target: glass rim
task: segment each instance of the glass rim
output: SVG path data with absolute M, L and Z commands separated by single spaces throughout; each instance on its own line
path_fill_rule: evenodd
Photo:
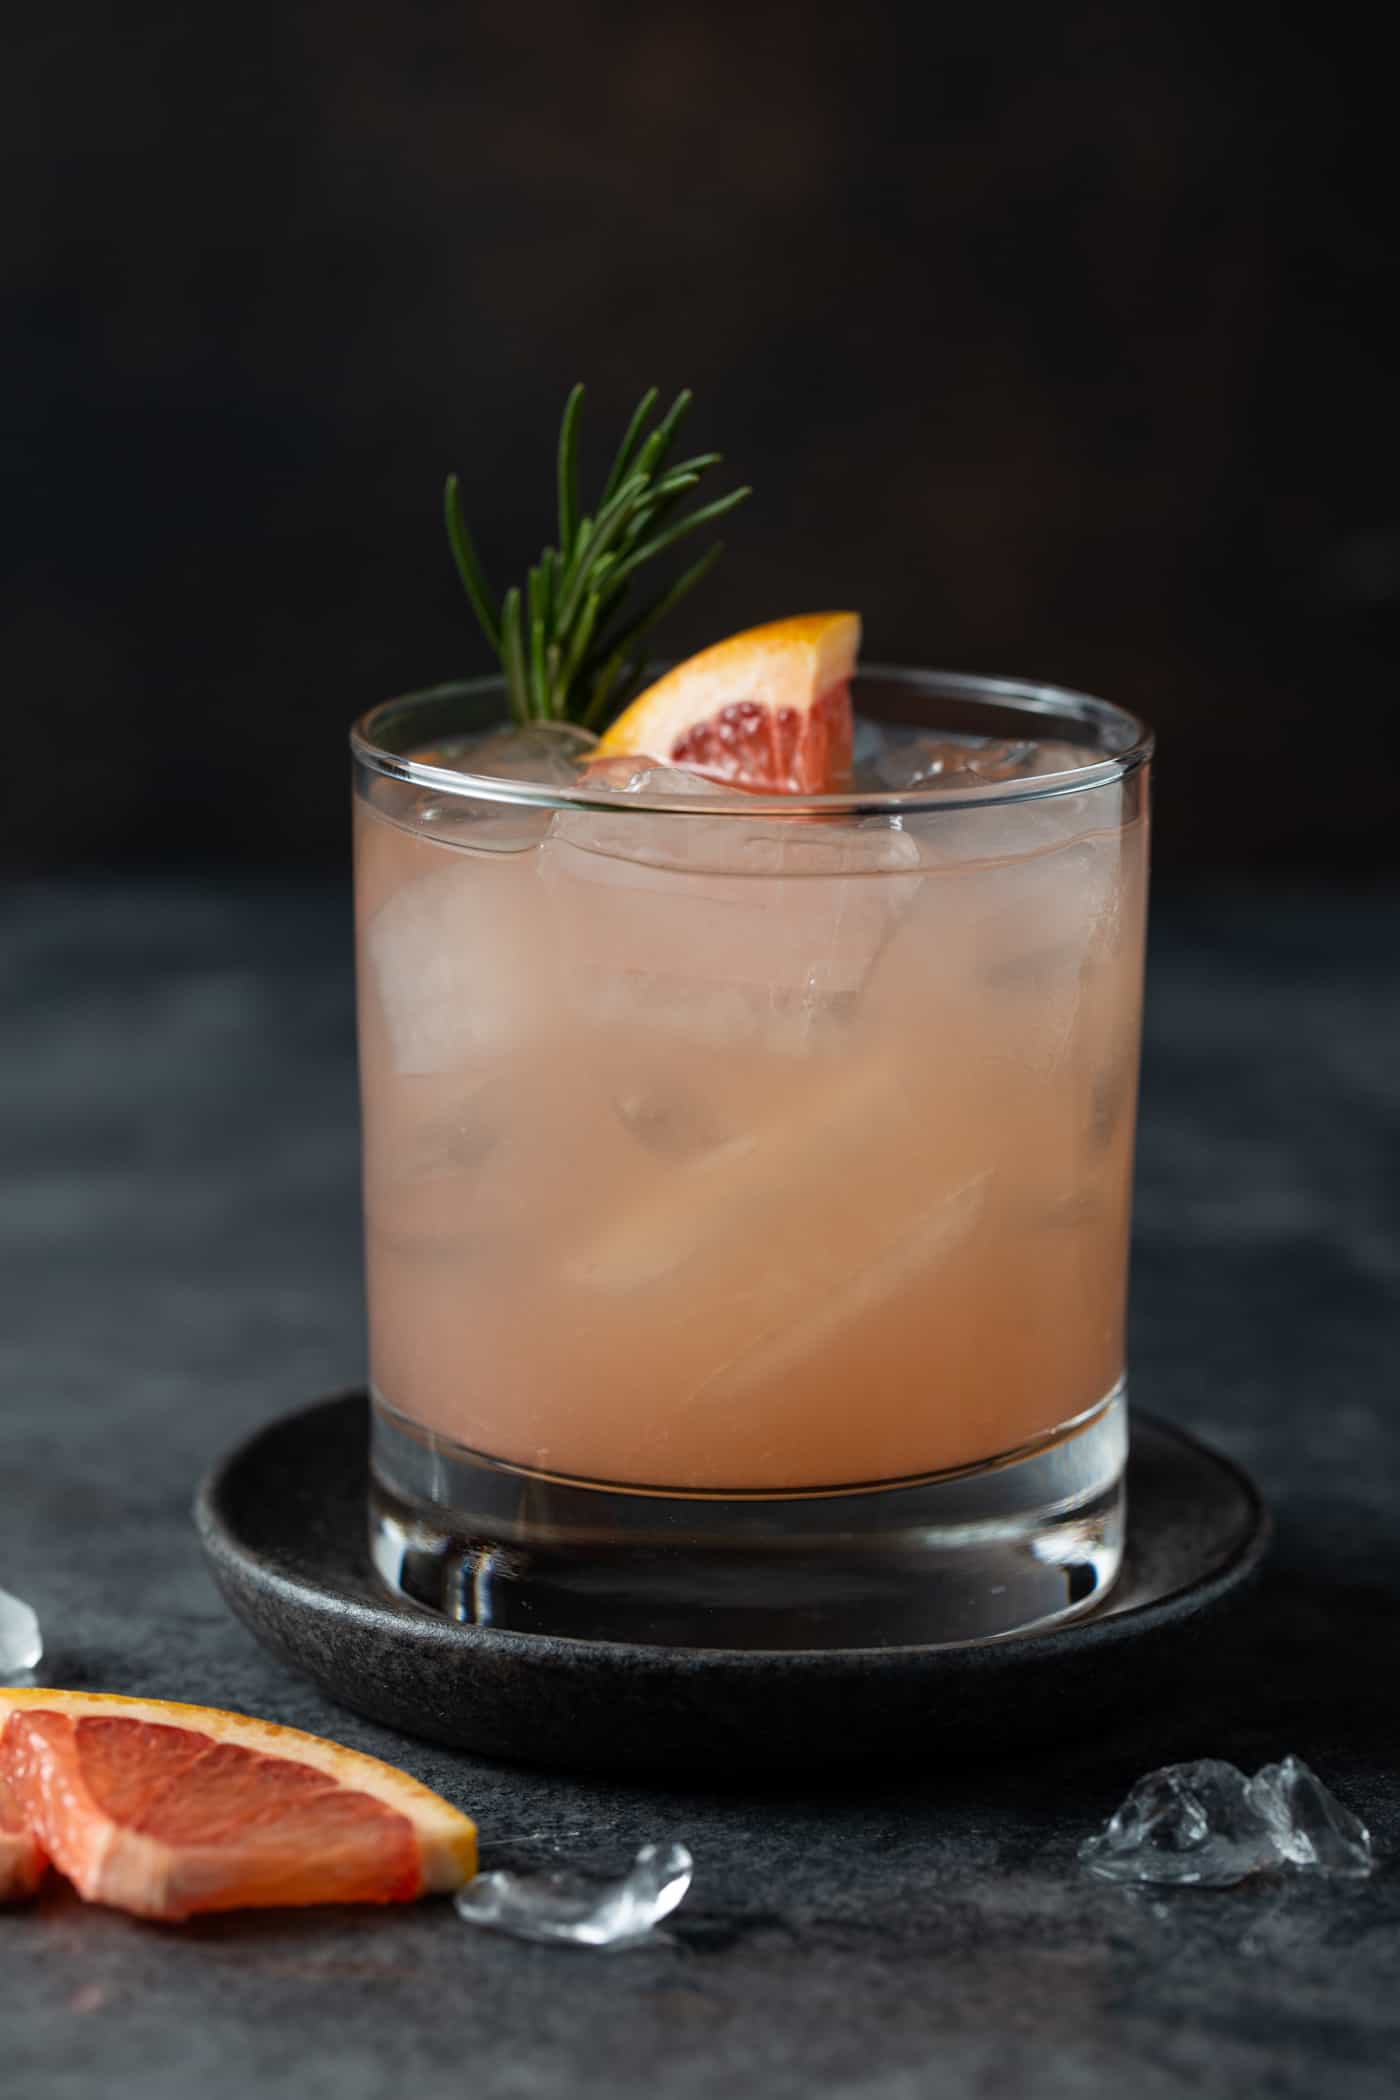
M 851 684 L 855 698 L 863 681 L 879 680 L 935 695 L 1024 713 L 1032 717 L 1092 724 L 1121 743 L 1080 767 L 972 788 L 848 789 L 822 794 L 757 794 L 737 789 L 726 799 L 559 786 L 473 774 L 404 757 L 378 741 L 379 727 L 390 712 L 456 695 L 467 699 L 506 689 L 499 673 L 454 680 L 382 700 L 355 719 L 349 734 L 355 760 L 382 777 L 462 798 L 560 810 L 579 809 L 617 815 L 668 815 L 766 821 L 812 815 L 875 818 L 990 808 L 1090 792 L 1122 780 L 1150 761 L 1155 747 L 1153 732 L 1141 719 L 1112 703 L 1071 688 L 1019 678 L 880 664 L 859 665 Z

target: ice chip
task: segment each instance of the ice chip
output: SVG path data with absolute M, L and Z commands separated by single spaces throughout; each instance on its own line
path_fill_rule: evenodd
M 1120 1883 L 1224 1887 L 1271 1868 L 1286 1866 L 1336 1877 L 1362 1879 L 1373 1870 L 1373 1848 L 1366 1826 L 1337 1800 L 1302 1760 L 1290 1754 L 1281 1763 L 1264 1767 L 1251 1780 L 1232 1765 L 1214 1759 L 1164 1768 L 1140 1780 L 1103 1831 L 1080 1846 L 1080 1858 L 1092 1873 Z
M 413 754 L 418 761 L 481 777 L 552 787 L 574 787 L 580 785 L 581 773 L 598 741 L 594 733 L 568 722 L 538 722 L 520 726 L 504 725 L 474 736 L 456 738 Z
M 736 799 L 736 792 L 732 787 L 689 769 L 669 766 L 640 756 L 619 755 L 594 762 L 589 768 L 585 783 L 589 789 L 612 793 L 663 798 L 691 796 L 699 798 Z
M 862 721 L 858 726 L 854 758 L 854 784 L 858 792 L 912 792 L 930 787 L 965 792 L 980 787 L 1071 770 L 1096 761 L 1099 753 L 1058 740 L 999 739 Z
M 731 820 L 709 826 L 698 820 L 708 807 L 744 803 L 746 798 L 730 787 L 689 770 L 664 766 L 644 757 L 619 755 L 592 763 L 580 785 L 599 802 L 586 808 L 558 810 L 550 823 L 551 859 L 558 864 L 552 848 L 559 844 L 621 863 L 655 869 L 684 871 L 709 864 L 723 871 L 737 835 Z M 683 811 L 679 823 L 674 815 L 652 816 L 628 803 L 648 796 L 691 803 L 697 812 Z
M 898 826 L 883 822 L 809 824 L 701 813 L 666 818 L 578 811 L 558 814 L 539 866 L 551 898 L 571 998 L 590 1017 L 668 1030 L 709 1046 L 806 1053 L 850 1019 L 850 1004 L 920 888 L 919 847 Z
M 528 1872 L 506 1869 L 483 1872 L 455 1895 L 457 1913 L 470 1924 L 534 1941 L 616 1951 L 646 1942 L 656 1926 L 677 1908 L 689 1889 L 693 1871 L 692 1855 L 682 1843 L 643 1845 L 629 1871 L 619 1878 L 605 1879 L 561 1866 Z
M 401 1075 L 452 1071 L 476 1053 L 506 1051 L 525 1035 L 547 999 L 547 957 L 540 953 L 545 932 L 514 867 L 481 855 L 447 856 L 439 869 L 403 884 L 373 913 L 364 930 L 364 954 L 370 979 L 379 996 L 395 1068 Z
M 508 725 L 474 736 L 447 739 L 413 752 L 415 762 L 479 778 L 557 789 L 577 788 L 583 780 L 583 769 L 598 739 L 590 732 L 570 723 L 539 723 L 518 727 Z M 414 822 L 435 839 L 476 853 L 515 854 L 537 848 L 549 830 L 551 809 L 491 798 L 487 793 L 424 791 L 415 807 Z
M 685 1159 L 707 1152 L 723 1141 L 725 1133 L 718 1127 L 713 1109 L 702 1097 L 676 1085 L 658 1081 L 651 1084 L 617 1091 L 611 1097 L 611 1105 L 621 1124 L 646 1151 L 666 1159 Z
M 1228 1887 L 1282 1861 L 1271 1823 L 1251 1796 L 1251 1784 L 1237 1767 L 1218 1759 L 1164 1767 L 1139 1780 L 1101 1833 L 1085 1841 L 1078 1856 L 1091 1873 L 1124 1884 Z
M 1367 1827 L 1325 1787 L 1313 1771 L 1300 1759 L 1290 1754 L 1280 1763 L 1262 1768 L 1249 1783 L 1250 1802 L 1267 1823 L 1279 1852 L 1295 1867 L 1337 1877 L 1360 1879 L 1369 1876 L 1374 1863 L 1372 1842 Z
M 0 1679 L 8 1679 L 36 1669 L 43 1658 L 43 1642 L 37 1615 L 28 1604 L 4 1588 L 0 1588 Z
M 880 878 L 883 886 L 888 878 L 912 874 L 920 865 L 919 849 L 898 818 L 891 822 L 867 819 L 856 823 L 836 823 L 749 825 L 741 835 L 734 864 L 747 876 L 854 880 Z
M 538 847 L 548 833 L 551 811 L 521 803 L 497 802 L 474 798 L 448 796 L 422 801 L 415 819 L 435 842 L 465 849 L 474 854 L 524 854 Z

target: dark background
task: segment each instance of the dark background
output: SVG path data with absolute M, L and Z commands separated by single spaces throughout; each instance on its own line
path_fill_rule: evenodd
M 550 529 L 552 431 L 569 382 L 585 377 L 595 464 L 645 384 L 697 389 L 693 437 L 720 446 L 759 493 L 730 527 L 728 561 L 665 638 L 677 652 L 756 619 L 839 601 L 864 609 L 869 655 L 1037 675 L 1095 689 L 1149 715 L 1162 737 L 1160 868 L 1365 875 L 1398 853 L 1394 670 L 1400 566 L 1389 348 L 1380 326 L 1392 194 L 1390 76 L 1342 9 L 1292 28 L 1263 7 L 808 6 L 554 0 L 494 7 L 255 1 L 237 8 L 76 3 L 30 11 L 0 74 L 11 243 L 1 396 L 12 456 L 5 591 L 9 746 L 1 852 L 18 867 L 153 860 L 336 861 L 345 855 L 344 724 L 380 696 L 486 666 L 440 535 L 440 478 L 457 465 L 493 576 L 509 580 Z

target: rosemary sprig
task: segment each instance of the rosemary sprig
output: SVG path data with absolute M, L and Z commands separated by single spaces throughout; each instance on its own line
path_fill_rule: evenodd
M 512 713 L 518 721 L 573 719 L 596 729 L 630 700 L 647 674 L 646 638 L 709 572 L 723 550 L 718 541 L 676 579 L 639 604 L 632 593 L 639 571 L 697 530 L 719 520 L 752 493 L 746 486 L 690 509 L 683 507 L 704 477 L 723 462 L 713 451 L 667 464 L 692 396 L 683 390 L 651 430 L 658 390 L 649 389 L 632 415 L 593 511 L 580 513 L 577 437 L 585 388 L 580 383 L 569 393 L 560 428 L 556 465 L 558 545 L 545 547 L 522 587 L 512 587 L 498 604 L 464 519 L 457 475 L 448 475 L 444 495 L 445 526 L 458 573 L 485 637 L 502 664 Z

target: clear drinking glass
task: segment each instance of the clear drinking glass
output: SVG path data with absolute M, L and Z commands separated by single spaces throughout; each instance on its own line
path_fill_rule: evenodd
M 1042 1626 L 1093 1606 L 1120 1567 L 1126 1437 L 1123 1341 L 1145 917 L 1149 735 L 1111 705 L 1058 689 L 931 672 L 871 670 L 853 682 L 858 716 L 892 725 L 1043 743 L 984 782 L 810 798 L 717 795 L 698 782 L 631 794 L 457 772 L 449 740 L 503 717 L 498 681 L 444 687 L 377 707 L 355 729 L 357 923 L 373 1445 L 370 1527 L 375 1565 L 390 1586 L 461 1621 L 594 1639 L 767 1649 L 961 1642 Z

